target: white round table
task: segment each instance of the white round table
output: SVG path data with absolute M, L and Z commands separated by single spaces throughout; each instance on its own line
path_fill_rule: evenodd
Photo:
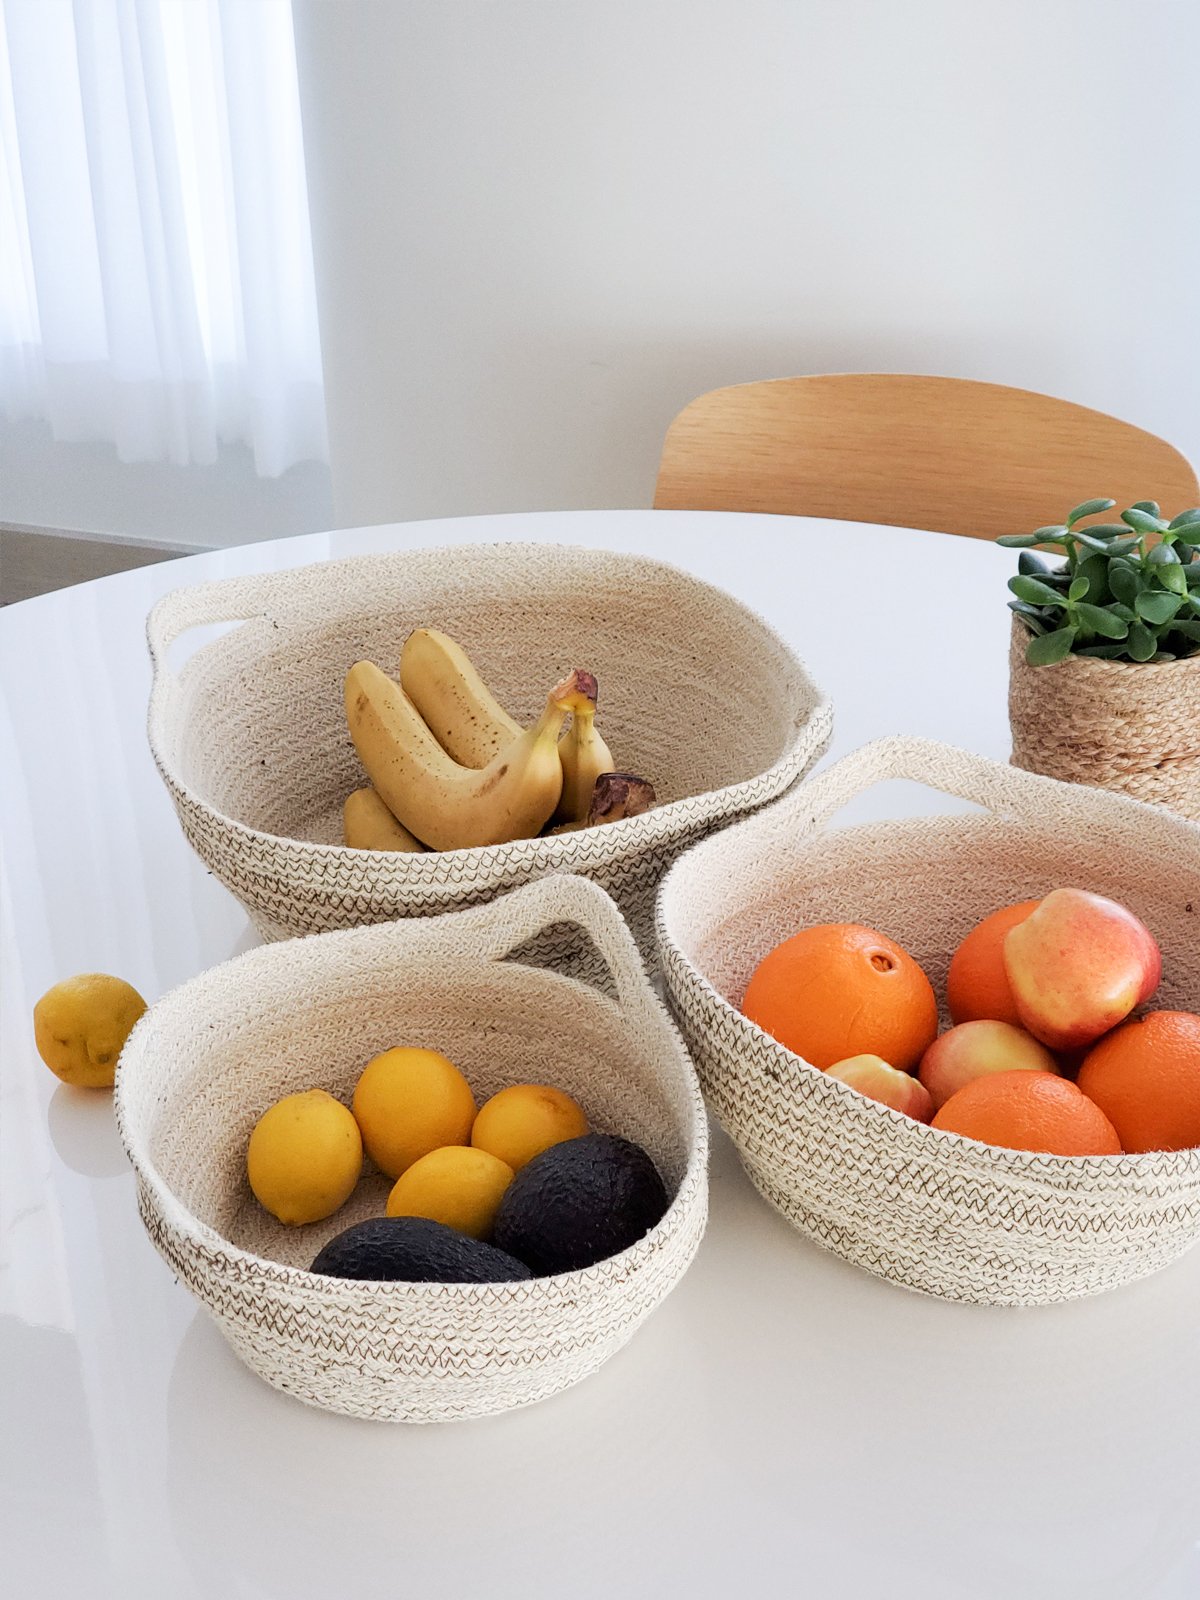
M 645 552 L 677 563 L 748 601 L 793 643 L 835 703 L 835 755 L 888 732 L 920 733 L 1006 757 L 1007 551 L 973 540 L 900 529 L 755 516 L 627 511 L 489 517 L 367 528 L 238 548 L 134 571 L 0 611 L 0 1071 L 0 1585 L 6 1594 L 100 1600 L 339 1600 L 351 1593 L 436 1600 L 613 1600 L 613 1596 L 796 1596 L 942 1600 L 1190 1598 L 1200 1592 L 1200 1252 L 1136 1286 L 1087 1302 L 1025 1313 L 949 1305 L 892 1288 L 807 1243 L 755 1196 L 723 1135 L 714 1144 L 711 1229 L 686 1280 L 618 1358 L 573 1391 L 521 1413 L 431 1429 L 356 1422 L 306 1409 L 252 1377 L 155 1253 L 140 1225 L 108 1097 L 58 1087 L 33 1050 L 31 1006 L 57 978 L 91 968 L 122 974 L 150 998 L 254 942 L 244 914 L 187 848 L 146 747 L 145 612 L 164 591 L 205 579 L 393 548 L 527 538 Z M 929 808 L 914 786 L 885 785 L 857 802 L 863 817 Z

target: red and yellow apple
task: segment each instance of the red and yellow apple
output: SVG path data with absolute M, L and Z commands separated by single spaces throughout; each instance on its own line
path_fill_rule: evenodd
M 1136 916 L 1118 903 L 1084 890 L 1063 887 L 1047 895 L 1029 916 L 1009 930 L 1004 939 L 1004 962 L 1019 1018 L 1025 1030 L 1053 1050 L 1072 1051 L 1087 1045 L 1118 1024 L 1155 991 L 1161 976 L 1161 954 L 1150 932 Z
M 878 1101 L 920 1122 L 929 1123 L 934 1111 L 934 1105 L 926 1088 L 911 1075 L 893 1067 L 877 1055 L 861 1054 L 835 1063 L 827 1069 L 827 1075 L 836 1078 L 868 1097 Z
M 978 1019 L 962 1023 L 942 1033 L 926 1051 L 919 1066 L 919 1080 L 929 1092 L 935 1111 L 969 1081 L 989 1073 L 1028 1070 L 1058 1073 L 1060 1069 L 1049 1050 L 1025 1030 L 1003 1021 Z

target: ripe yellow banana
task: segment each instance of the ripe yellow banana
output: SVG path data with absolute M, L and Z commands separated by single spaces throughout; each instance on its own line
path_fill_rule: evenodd
M 343 813 L 344 842 L 348 847 L 371 850 L 413 852 L 421 851 L 423 846 L 394 816 L 374 789 L 367 787 L 352 792 L 344 802 Z
M 410 633 L 403 646 L 400 664 L 400 685 L 450 758 L 470 768 L 483 768 L 524 731 L 497 702 L 463 648 L 449 636 L 435 629 L 418 629 Z
M 391 812 L 421 841 L 433 849 L 452 850 L 535 836 L 554 811 L 561 792 L 563 774 L 556 743 L 578 688 L 575 673 L 553 690 L 538 723 L 514 739 L 482 769 L 472 769 L 455 762 L 439 744 L 403 689 L 371 662 L 362 660 L 351 668 L 345 680 L 345 708 L 351 736 L 369 778 Z
M 585 822 L 588 818 L 597 777 L 614 770 L 615 764 L 609 748 L 595 727 L 597 684 L 592 674 L 576 671 L 579 686 L 572 702 L 572 722 L 559 745 L 559 754 L 564 776 L 561 796 L 555 814 L 555 822 Z

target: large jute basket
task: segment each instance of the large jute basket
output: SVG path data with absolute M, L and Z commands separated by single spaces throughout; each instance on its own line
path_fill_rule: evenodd
M 243 904 L 266 940 L 461 908 L 551 872 L 581 872 L 616 897 L 646 955 L 652 951 L 653 896 L 660 874 L 683 846 L 782 793 L 808 770 L 829 742 L 831 708 L 787 646 L 760 618 L 727 594 L 665 564 L 634 556 L 563 546 L 493 544 L 390 553 L 255 577 L 219 581 L 168 595 L 149 614 L 148 639 L 155 670 L 148 726 L 151 747 L 188 838 L 207 865 Z M 342 800 L 365 780 L 345 725 L 341 685 L 348 666 L 366 656 L 395 674 L 406 633 L 425 624 L 449 632 L 465 646 L 500 700 L 521 720 L 533 721 L 549 687 L 573 665 L 595 672 L 600 685 L 600 724 L 620 766 L 651 779 L 662 803 L 642 816 L 570 834 L 445 853 L 391 854 L 346 849 L 340 842 Z M 243 625 L 201 646 L 177 675 L 167 659 L 172 640 L 197 625 L 240 619 Z
M 698 1247 L 706 1217 L 707 1127 L 698 1085 L 679 1036 L 649 985 L 632 939 L 611 899 L 585 879 L 548 877 L 491 905 L 435 919 L 413 920 L 260 947 L 196 978 L 155 1004 L 134 1030 L 120 1061 L 115 1099 L 122 1138 L 137 1175 L 138 1208 L 151 1238 L 171 1268 L 210 1311 L 238 1355 L 267 1382 L 310 1404 L 361 1417 L 422 1422 L 483 1415 L 540 1400 L 590 1374 L 619 1348 L 680 1279 Z M 552 1082 L 580 1100 L 594 1128 L 630 1137 L 650 1151 L 673 1199 L 663 1220 L 631 1249 L 587 1269 L 513 1284 L 416 1284 L 348 1282 L 304 1270 L 326 1240 L 356 1220 L 383 1213 L 390 1182 L 379 1173 L 364 1178 L 345 1208 L 321 1224 L 286 1229 L 255 1202 L 245 1178 L 246 1145 L 256 1119 L 281 1095 L 320 1085 L 348 1104 L 362 1066 L 375 1054 L 400 1043 L 439 1048 L 465 1072 L 479 1102 L 511 1082 Z M 503 959 L 548 928 L 565 940 L 568 924 L 584 933 L 605 967 L 610 994 L 553 970 Z
M 710 1102 L 756 1187 L 796 1227 L 842 1257 L 899 1284 L 953 1300 L 1029 1306 L 1088 1295 L 1140 1278 L 1177 1257 L 1200 1236 L 1200 1151 L 1066 1159 L 999 1149 L 919 1124 L 841 1084 L 782 1047 L 742 1015 L 738 1006 L 756 963 L 778 942 L 805 925 L 845 921 L 865 923 L 895 938 L 922 963 L 941 997 L 950 955 L 973 925 L 997 908 L 1073 884 L 1121 900 L 1145 920 L 1162 945 L 1165 977 L 1154 1006 L 1200 1011 L 1200 832 L 1165 812 L 1103 791 L 1068 786 L 930 742 L 894 738 L 867 746 L 766 810 L 696 848 L 677 863 L 661 886 L 657 921 L 664 980 Z M 827 822 L 860 791 L 887 779 L 909 779 L 975 803 L 984 814 L 931 815 L 830 830 Z
M 1014 765 L 1065 781 L 1102 787 L 1167 807 L 1194 821 L 1200 820 L 1200 655 L 1175 662 L 1143 663 L 1104 660 L 1074 655 L 1052 665 L 1032 667 L 1024 659 L 1030 633 L 1014 619 L 1010 649 L 1009 709 Z

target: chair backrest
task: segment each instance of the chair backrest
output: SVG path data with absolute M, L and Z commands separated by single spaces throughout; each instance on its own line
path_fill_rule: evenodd
M 1096 496 L 1113 497 L 1121 509 L 1141 499 L 1155 499 L 1168 517 L 1200 502 L 1197 474 L 1183 455 L 1161 438 L 1107 414 L 1035 392 L 969 380 L 901 374 L 825 374 L 742 384 L 705 393 L 678 413 L 666 435 L 654 501 L 655 508 L 755 511 L 865 521 L 991 538 L 1060 520 L 1073 505 Z

